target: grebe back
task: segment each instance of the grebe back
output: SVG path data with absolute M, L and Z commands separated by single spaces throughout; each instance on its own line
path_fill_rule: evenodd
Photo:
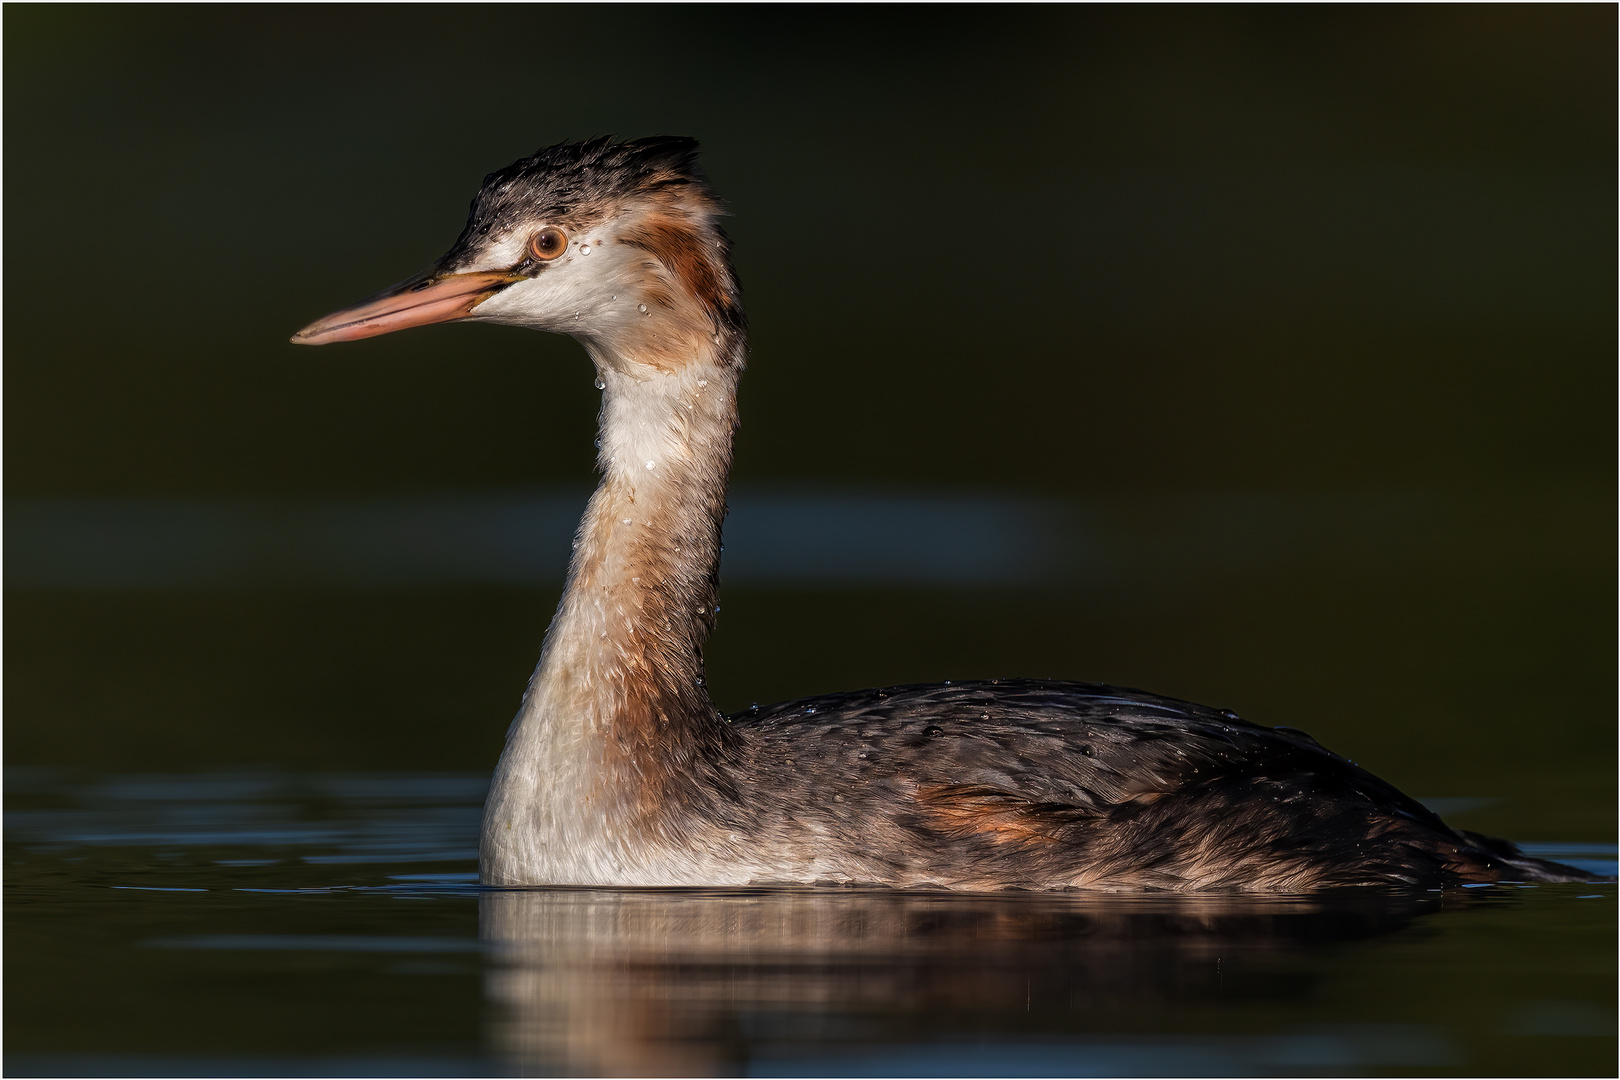
M 714 623 L 721 532 L 747 326 L 716 199 L 695 167 L 697 143 L 682 137 L 554 145 L 486 177 L 455 246 L 423 274 L 304 328 L 292 341 L 323 345 L 441 321 L 487 321 L 568 334 L 584 344 L 602 388 L 600 482 L 581 524 L 564 594 L 498 764 L 485 811 L 479 867 L 485 884 L 643 886 L 856 883 L 964 889 L 1118 888 L 1300 890 L 1363 884 L 1410 887 L 1503 879 L 1586 880 L 1584 872 L 1525 856 L 1510 844 L 1451 829 L 1416 801 L 1298 732 L 1250 725 L 1232 714 L 1136 691 L 1066 682 L 1020 680 L 902 687 L 810 698 L 723 719 L 705 690 L 701 649 Z

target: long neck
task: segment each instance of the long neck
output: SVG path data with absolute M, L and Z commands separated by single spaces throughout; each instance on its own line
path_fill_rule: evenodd
M 584 799 L 625 823 L 652 821 L 678 807 L 696 765 L 713 758 L 727 734 L 704 687 L 701 649 L 713 625 L 721 532 L 734 426 L 741 337 L 709 341 L 681 368 L 663 371 L 620 359 L 588 344 L 605 387 L 601 418 L 601 481 L 581 524 L 566 588 L 506 751 L 539 770 L 552 799 Z

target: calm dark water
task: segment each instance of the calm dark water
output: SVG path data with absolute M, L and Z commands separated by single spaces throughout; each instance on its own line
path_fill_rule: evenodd
M 7 1075 L 865 1075 L 1164 1075 L 1603 1074 L 1613 1070 L 1615 890 L 1612 886 L 1499 886 L 1406 896 L 1351 893 L 1326 897 L 994 896 L 826 890 L 479 890 L 473 855 L 484 777 L 452 773 L 210 773 L 73 778 L 48 770 L 15 770 L 7 777 Z M 1612 845 L 1539 849 L 1613 874 Z

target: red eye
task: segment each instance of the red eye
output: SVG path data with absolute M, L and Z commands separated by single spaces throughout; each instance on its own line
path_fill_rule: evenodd
M 541 230 L 531 239 L 529 246 L 530 251 L 536 258 L 546 261 L 555 259 L 566 250 L 568 243 L 566 235 L 559 229 L 549 227 Z

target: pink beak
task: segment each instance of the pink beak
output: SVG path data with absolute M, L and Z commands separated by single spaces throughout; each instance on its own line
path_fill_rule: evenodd
M 503 271 L 490 271 L 445 275 L 429 272 L 308 325 L 290 339 L 295 344 L 317 345 L 361 339 L 412 327 L 456 320 L 467 316 L 482 302 L 512 283 L 525 279 L 524 275 Z

